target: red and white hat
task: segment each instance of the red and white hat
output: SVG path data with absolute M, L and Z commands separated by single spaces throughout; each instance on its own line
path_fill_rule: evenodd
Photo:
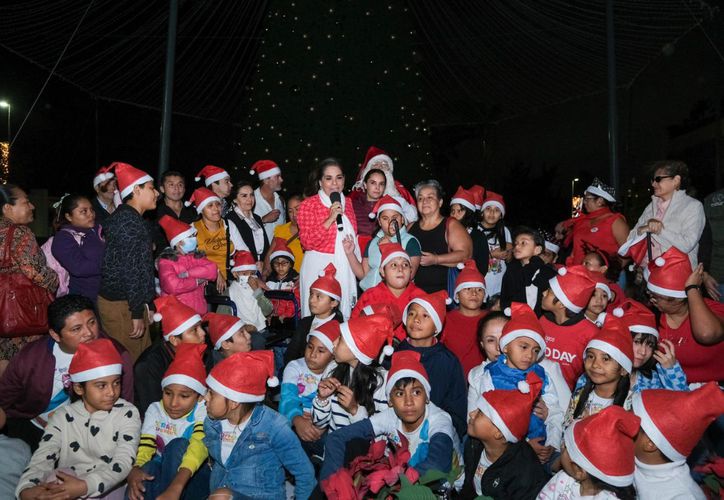
M 202 318 L 204 322 L 208 322 L 208 330 L 209 336 L 215 350 L 221 349 L 222 343 L 230 338 L 245 325 L 243 321 L 235 316 L 211 312 L 207 312 Z
M 259 160 L 253 164 L 249 173 L 251 175 L 258 175 L 258 179 L 262 180 L 266 179 L 275 175 L 281 174 L 281 170 L 275 162 L 271 160 Z
M 96 173 L 93 179 L 93 187 L 94 189 L 101 184 L 109 180 L 114 178 L 116 176 L 110 170 L 113 164 L 101 167 Z
M 482 208 L 483 201 L 485 197 L 486 191 L 484 187 L 479 185 L 474 185 L 469 188 L 468 192 L 472 193 L 475 207 L 476 210 L 480 211 Z
M 506 211 L 503 196 L 491 191 L 487 191 L 486 194 L 485 199 L 482 204 L 481 209 L 482 210 L 489 206 L 493 207 L 497 207 L 501 212 L 504 217 Z
M 305 340 L 309 341 L 310 337 L 316 337 L 331 353 L 333 350 L 333 344 L 339 337 L 341 333 L 340 323 L 335 320 L 330 320 L 312 329 L 307 336 Z
M 460 185 L 457 190 L 453 196 L 450 201 L 450 207 L 454 204 L 459 204 L 467 208 L 472 211 L 476 211 L 475 198 L 472 192 L 465 189 Z
M 141 185 L 153 180 L 153 178 L 145 172 L 136 168 L 129 164 L 118 162 L 114 162 L 108 167 L 109 171 L 114 172 L 117 179 L 118 187 L 120 193 L 121 199 L 123 199 L 133 192 L 133 188 L 137 185 Z
M 510 307 L 505 308 L 504 314 L 511 318 L 503 327 L 499 343 L 501 353 L 505 347 L 514 340 L 521 337 L 527 337 L 533 340 L 539 345 L 540 349 L 538 356 L 538 360 L 542 359 L 545 354 L 546 344 L 544 339 L 545 335 L 536 315 L 529 305 L 525 303 L 512 302 Z
M 203 177 L 206 188 L 213 183 L 228 177 L 230 179 L 228 172 L 221 168 L 213 165 L 205 165 L 197 174 L 194 181 L 199 182 Z
M 461 270 L 455 282 L 454 297 L 455 301 L 459 302 L 457 295 L 461 290 L 469 288 L 481 288 L 485 291 L 486 287 L 484 276 L 478 270 L 475 260 L 469 259 L 463 263 L 460 263 L 456 266 Z
M 370 146 L 366 154 L 364 161 L 362 165 L 362 170 L 367 171 L 372 168 L 374 168 L 374 165 L 379 162 L 384 162 L 388 164 L 390 172 L 392 172 L 394 166 L 392 158 L 383 150 L 375 146 Z M 363 174 L 361 171 L 361 177 L 364 177 L 365 171 Z
M 614 405 L 606 408 L 594 415 L 573 422 L 564 433 L 564 440 L 567 452 L 574 463 L 596 478 L 614 486 L 623 487 L 631 485 L 633 481 L 635 466 L 634 457 L 634 440 L 639 430 L 641 419 L 632 413 Z
M 400 244 L 395 242 L 379 244 L 379 249 L 381 254 L 381 258 L 380 262 L 379 269 L 383 269 L 385 265 L 386 265 L 392 260 L 399 257 L 403 258 L 410 262 L 410 257 Z
M 392 321 L 386 314 L 376 314 L 369 316 L 361 316 L 340 324 L 341 336 L 358 361 L 365 365 L 369 365 L 375 360 L 382 349 L 382 357 L 391 355 L 394 351 L 392 344 L 394 334 Z
M 414 298 L 408 303 L 403 312 L 403 318 L 407 318 L 409 309 L 412 304 L 418 304 L 426 310 L 432 319 L 436 329 L 436 335 L 442 331 L 446 315 L 446 306 L 452 303 L 446 291 L 440 290 L 430 294 L 423 294 Z
M 404 216 L 404 213 L 402 204 L 399 200 L 394 197 L 390 195 L 384 195 L 377 201 L 373 207 L 372 212 L 369 213 L 369 218 L 372 219 L 376 218 L 382 212 L 386 210 L 392 210 L 397 212 Z
M 86 343 L 79 344 L 77 349 L 73 356 L 68 369 L 68 373 L 71 381 L 75 383 L 84 382 L 104 377 L 115 375 L 120 375 L 122 372 L 122 360 L 120 355 L 112 343 L 110 339 L 97 339 Z
M 391 360 L 391 366 L 387 376 L 387 381 L 385 387 L 385 391 L 388 401 L 391 392 L 395 385 L 400 379 L 407 378 L 413 378 L 419 381 L 426 390 L 428 401 L 431 393 L 431 388 L 428 375 L 420 360 L 421 356 L 419 352 L 408 350 L 406 351 L 398 351 L 393 354 Z
M 272 241 L 270 249 L 271 252 L 269 258 L 269 262 L 272 262 L 275 258 L 280 257 L 285 257 L 289 259 L 293 264 L 295 260 L 293 253 L 287 244 L 286 239 L 277 237 L 275 237 Z
M 257 271 L 256 261 L 250 252 L 246 250 L 239 250 L 234 253 L 232 259 L 230 260 L 231 270 L 232 272 L 249 271 Z
M 326 266 L 318 279 L 313 282 L 310 288 L 317 291 L 325 294 L 338 301 L 341 301 L 341 286 L 335 278 L 336 272 L 336 267 L 331 263 Z
M 563 303 L 566 308 L 575 313 L 579 313 L 586 308 L 595 288 L 596 282 L 590 272 L 583 265 L 574 265 L 576 266 L 563 267 L 558 270 L 559 275 L 549 280 L 549 284 L 556 298 Z
M 164 215 L 159 219 L 158 223 L 163 229 L 170 246 L 172 248 L 185 239 L 196 235 L 197 231 L 195 227 L 185 223 L 175 218 L 168 215 Z
M 617 252 L 621 257 L 631 258 L 636 265 L 641 265 L 641 264 L 647 256 L 648 250 L 647 233 L 642 234 L 637 236 L 624 242 L 619 248 Z M 651 234 L 652 244 L 655 244 L 656 240 L 655 235 Z
M 594 348 L 603 351 L 613 358 L 627 373 L 632 374 L 634 353 L 632 339 L 627 327 L 622 320 L 614 316 L 607 315 L 604 323 L 601 329 L 588 343 L 584 351 L 590 348 Z
M 264 401 L 267 387 L 275 387 L 279 385 L 279 380 L 275 375 L 274 356 L 273 352 L 268 350 L 235 353 L 223 360 L 212 369 L 206 380 L 207 387 L 212 390 L 230 400 L 241 403 Z
M 599 289 L 604 291 L 609 301 L 613 300 L 613 293 L 604 274 L 600 272 L 596 272 L 590 271 L 591 275 L 595 282 L 595 289 Z
M 612 312 L 614 316 L 619 317 L 632 333 L 640 333 L 654 335 L 658 340 L 659 334 L 657 327 L 656 318 L 653 312 L 644 305 L 632 299 L 626 299 L 620 306 L 615 308 Z
M 203 360 L 203 355 L 206 349 L 206 344 L 190 344 L 184 343 L 179 345 L 176 349 L 175 357 L 167 369 L 161 382 L 162 389 L 172 384 L 180 384 L 193 390 L 201 395 L 205 395 L 207 390 L 205 383 L 206 375 L 206 371 Z
M 527 434 L 534 405 L 542 389 L 543 381 L 531 370 L 526 376 L 526 379 L 518 382 L 516 390 L 494 390 L 483 393 L 477 400 L 477 408 L 490 419 L 503 435 L 507 442 L 515 443 L 525 438 Z
M 360 316 L 370 316 L 374 314 L 385 314 L 389 316 L 393 323 L 393 328 L 397 328 L 402 322 L 402 313 L 394 303 L 373 303 L 375 304 L 370 304 L 362 308 L 360 312 Z
M 641 420 L 641 428 L 667 458 L 673 461 L 683 461 L 689 456 L 709 425 L 724 413 L 724 394 L 716 382 L 710 382 L 691 392 L 652 389 L 634 393 L 632 401 L 632 410 Z
M 210 203 L 216 201 L 221 202 L 220 198 L 210 190 L 202 187 L 203 188 L 197 188 L 192 194 L 190 199 L 184 203 L 185 206 L 189 206 L 194 205 L 198 214 L 202 212 L 204 207 Z
M 202 321 L 200 315 L 193 309 L 182 303 L 173 295 L 164 295 L 153 300 L 156 308 L 156 312 L 153 317 L 154 321 L 162 323 L 163 338 L 167 341 L 173 336 L 178 336 L 196 324 Z
M 692 267 L 688 255 L 682 252 L 677 247 L 671 247 L 653 262 L 649 262 L 648 267 L 644 272 L 644 278 L 647 282 L 647 289 L 652 292 L 664 296 L 676 298 L 686 298 L 685 285 L 686 281 L 692 272 Z

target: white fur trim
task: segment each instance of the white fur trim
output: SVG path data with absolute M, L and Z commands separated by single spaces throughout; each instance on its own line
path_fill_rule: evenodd
M 629 252 L 630 248 L 646 238 L 646 232 L 632 239 L 625 241 L 619 248 L 617 253 L 621 256 L 625 256 Z
M 486 289 L 485 284 L 481 282 L 463 282 L 455 288 L 454 292 L 455 298 L 455 302 L 459 302 L 457 295 L 460 291 L 465 289 L 472 288 L 482 288 L 485 293 Z
M 433 306 L 427 301 L 420 297 L 413 299 L 408 303 L 403 312 L 403 319 L 407 317 L 410 306 L 414 303 L 419 305 L 425 309 L 431 317 L 436 328 L 436 335 L 442 331 L 443 327 L 442 322 L 439 317 Z
M 232 272 L 247 271 L 256 271 L 257 269 L 256 265 L 254 264 L 244 264 L 246 265 L 241 265 L 232 267 L 231 270 Z
M 122 372 L 122 364 L 109 364 L 111 365 L 106 365 L 71 374 L 69 374 L 71 381 L 77 383 L 84 382 L 114 375 L 120 375 Z
M 200 214 L 205 206 L 212 202 L 217 201 L 221 204 L 221 199 L 217 196 L 210 196 L 202 201 L 196 208 L 197 213 Z
M 258 178 L 259 180 L 263 180 L 271 177 L 278 174 L 281 174 L 281 171 L 279 167 L 274 167 L 264 172 L 262 172 L 258 174 Z M 251 175 L 254 175 L 253 171 L 250 171 Z
M 314 287 L 310 289 L 315 290 L 328 296 L 340 302 L 341 302 L 341 297 L 330 292 L 326 290 Z
M 649 277 L 645 271 L 645 276 L 644 276 L 647 281 L 647 288 L 651 291 L 660 295 L 676 298 L 687 298 L 686 292 L 683 290 L 674 290 L 661 287 L 656 285 L 652 283 L 648 280 Z M 645 270 L 648 271 L 648 269 Z
M 592 185 L 587 187 L 584 193 L 587 192 L 604 199 L 612 203 L 617 201 L 611 194 L 600 188 Z
M 628 374 L 632 374 L 632 360 L 627 357 L 622 351 L 613 345 L 595 338 L 589 342 L 584 350 L 584 354 L 587 349 L 592 348 L 600 350 L 608 354 L 621 365 Z
M 170 337 L 180 335 L 186 330 L 195 324 L 201 322 L 201 318 L 198 314 L 194 314 L 170 332 L 162 334 L 165 341 L 169 341 Z
M 404 378 L 413 378 L 419 381 L 426 391 L 429 400 L 431 392 L 431 387 L 429 382 L 421 373 L 411 369 L 403 369 L 393 373 L 388 379 L 384 389 L 388 400 L 392 389 L 393 389 L 396 382 Z
M 209 375 L 206 380 L 207 386 L 214 391 L 226 398 L 239 403 L 252 402 L 259 402 L 264 400 L 265 394 L 258 395 L 239 392 L 232 389 L 222 384 L 211 375 Z
M 272 252 L 269 258 L 269 262 L 273 261 L 276 257 L 285 257 L 289 258 L 293 264 L 295 260 L 293 254 L 289 252 L 282 250 L 277 250 L 279 251 Z
M 395 203 L 385 203 L 378 208 L 377 212 L 373 212 L 372 218 L 379 215 L 382 212 L 386 210 L 392 210 L 404 216 L 403 209 L 399 204 Z
M 632 401 L 632 412 L 641 419 L 641 428 L 663 454 L 669 459 L 673 461 L 682 460 L 686 460 L 687 457 L 676 450 L 660 430 L 656 426 L 647 411 L 643 402 L 641 392 L 633 394 Z
M 217 173 L 205 178 L 205 186 L 208 187 L 214 182 L 221 180 L 225 178 L 230 178 L 230 176 L 227 171 L 224 171 Z
M 540 351 L 537 358 L 539 361 L 545 356 L 546 344 L 544 338 L 536 331 L 525 329 L 521 329 L 517 330 L 514 330 L 502 336 L 499 343 L 500 351 L 502 352 L 504 348 L 514 340 L 521 337 L 527 337 L 535 341 L 540 346 Z
M 621 487 L 629 486 L 633 483 L 634 473 L 623 476 L 611 476 L 606 474 L 595 466 L 580 450 L 575 442 L 574 431 L 575 426 L 580 423 L 580 419 L 569 426 L 564 433 L 564 441 L 572 462 L 576 463 L 580 467 L 590 474 L 603 481 L 614 486 Z
M 98 175 L 94 177 L 93 182 L 93 187 L 95 188 L 99 185 L 115 177 L 114 173 L 109 172 L 105 172 Z
M 557 277 L 555 277 L 548 281 L 553 292 L 557 299 L 563 303 L 566 308 L 575 313 L 579 313 L 583 310 L 585 306 L 583 307 L 573 304 L 565 294 L 559 284 Z
M 559 245 L 557 245 L 551 242 L 547 241 L 545 241 L 544 245 L 546 250 L 550 251 L 557 254 L 559 253 L 560 249 Z
M 161 384 L 162 389 L 171 384 L 180 384 L 193 390 L 203 396 L 206 394 L 207 390 L 206 386 L 201 382 L 194 378 L 184 374 L 175 373 L 165 377 L 162 379 Z
M 475 205 L 466 200 L 462 198 L 452 198 L 450 201 L 450 207 L 454 204 L 459 204 L 473 211 L 477 211 Z
M 341 335 L 345 341 L 350 350 L 353 354 L 359 361 L 365 365 L 370 365 L 374 359 L 374 358 L 368 356 L 360 351 L 355 342 L 354 338 L 349 329 L 349 325 L 345 322 L 340 324 Z
M 646 325 L 635 324 L 628 327 L 630 332 L 635 333 L 649 334 L 654 335 L 659 340 L 659 334 L 658 330 L 650 326 Z
M 499 202 L 495 200 L 490 200 L 486 201 L 482 204 L 481 211 L 485 209 L 486 207 L 491 206 L 499 208 L 503 217 L 505 216 L 505 209 L 504 205 Z
M 512 443 L 516 443 L 519 441 L 517 437 L 513 435 L 506 424 L 497 411 L 485 398 L 485 392 L 478 398 L 477 407 L 481 412 L 487 416 L 503 435 L 508 442 Z
M 409 262 L 410 262 L 410 258 L 408 254 L 406 252 L 402 251 L 395 251 L 390 254 L 381 262 L 379 267 L 382 268 L 388 263 L 392 260 L 396 258 L 401 257 L 405 259 Z
M 230 338 L 240 329 L 244 326 L 243 320 L 238 320 L 228 329 L 222 334 L 214 345 L 214 349 L 218 350 L 221 349 L 222 343 Z
M 311 337 L 317 338 L 323 345 L 328 351 L 333 352 L 333 342 L 326 335 L 321 332 L 317 330 L 313 330 L 309 332 L 306 338 L 307 342 L 309 341 Z
M 609 301 L 613 299 L 613 293 L 610 287 L 605 283 L 596 282 L 595 288 L 601 289 L 605 292 L 607 296 Z
M 188 230 L 182 232 L 177 235 L 169 241 L 169 246 L 173 248 L 179 243 L 183 240 L 189 237 L 196 235 L 197 231 L 195 227 L 191 226 Z
M 126 198 L 133 190 L 136 185 L 140 185 L 153 180 L 152 176 L 145 174 L 132 182 L 132 183 L 124 188 L 120 193 L 122 199 Z

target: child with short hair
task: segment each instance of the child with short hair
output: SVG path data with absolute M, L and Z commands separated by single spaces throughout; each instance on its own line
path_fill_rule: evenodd
M 632 405 L 633 413 L 641 418 L 641 426 L 635 440 L 635 461 L 634 484 L 641 500 L 666 500 L 678 498 L 687 498 L 703 500 L 707 497 L 692 478 L 686 460 L 702 437 L 708 426 L 724 413 L 724 394 L 716 382 L 710 382 L 690 393 L 655 389 L 643 391 L 634 395 Z
M 271 302 L 265 297 L 257 275 L 256 259 L 246 249 L 234 253 L 233 259 L 230 263 L 234 280 L 229 287 L 229 297 L 237 306 L 237 315 L 244 323 L 253 325 L 257 330 L 256 334 L 252 336 L 252 350 L 259 350 L 264 349 L 266 341 L 267 329 L 267 317 L 272 313 L 273 307 Z
M 89 497 L 122 498 L 123 491 L 118 489 L 130 472 L 138 445 L 141 422 L 137 409 L 130 403 L 120 398 L 122 359 L 109 339 L 98 339 L 87 343 L 81 343 L 73 356 L 68 372 L 72 391 L 75 401 L 56 410 L 50 417 L 44 434 L 16 488 L 16 496 L 23 500 L 48 497 L 67 498 Z
M 177 350 L 175 358 L 164 375 L 162 382 L 163 395 L 161 400 L 150 405 L 146 413 L 141 431 L 140 443 L 134 466 L 127 478 L 129 500 L 154 500 L 161 495 L 171 495 L 175 498 L 205 498 L 209 492 L 209 469 L 205 465 L 208 453 L 203 441 L 203 427 L 206 416 L 206 409 L 203 399 L 206 393 L 205 379 L 206 372 L 202 356 L 206 348 L 206 344 L 181 344 Z
M 258 332 L 253 325 L 245 325 L 241 319 L 231 315 L 209 312 L 204 315 L 202 319 L 207 325 L 211 345 L 214 350 L 212 356 L 215 364 L 237 352 L 247 352 L 252 350 L 252 336 Z
M 488 190 L 485 195 L 481 210 L 481 228 L 488 242 L 489 254 L 489 262 L 485 278 L 487 287 L 486 292 L 489 300 L 493 300 L 500 295 L 503 277 L 507 269 L 507 263 L 510 259 L 512 254 L 512 238 L 509 229 L 505 227 L 504 220 L 506 209 L 503 196 Z
M 285 498 L 285 468 L 295 479 L 294 493 L 296 498 L 309 498 L 315 485 L 314 471 L 297 438 L 282 415 L 262 404 L 266 394 L 266 386 L 275 387 L 279 381 L 274 375 L 274 356 L 272 351 L 254 351 L 234 354 L 214 367 L 206 380 L 208 391 L 206 395 L 207 417 L 204 423 L 205 441 L 211 461 L 210 498 L 217 494 L 226 494 L 234 497 L 255 498 Z

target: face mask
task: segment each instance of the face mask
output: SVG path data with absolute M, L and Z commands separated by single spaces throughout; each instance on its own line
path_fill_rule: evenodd
M 184 253 L 187 254 L 193 253 L 197 247 L 197 241 L 196 237 L 189 237 L 191 238 L 184 239 L 181 243 L 181 248 Z
M 244 284 L 248 283 L 249 277 L 250 276 L 244 275 L 240 275 L 238 278 L 238 282 L 242 284 Z

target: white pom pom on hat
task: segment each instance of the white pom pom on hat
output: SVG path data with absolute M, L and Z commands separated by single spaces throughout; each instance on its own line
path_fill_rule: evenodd
M 449 297 L 448 296 L 445 300 L 445 304 L 448 305 L 452 304 L 452 299 Z
M 193 204 L 189 201 L 185 201 L 184 204 L 184 206 L 189 207 Z
M 193 179 L 197 182 L 201 181 L 201 177 L 198 177 L 198 176 Z
M 368 215 L 368 218 L 373 219 L 377 216 L 376 215 L 374 212 L 370 212 Z
M 387 344 L 383 349 L 383 354 L 386 356 L 392 356 L 393 352 L 394 354 L 394 349 L 391 345 Z
M 517 383 L 517 387 L 520 392 L 524 394 L 528 394 L 530 391 L 530 387 L 528 383 L 524 380 L 522 380 Z
M 657 266 L 662 267 L 665 265 L 666 261 L 664 258 L 660 257 L 657 257 L 654 262 Z
M 613 310 L 613 315 L 620 318 L 623 317 L 624 313 L 624 310 L 620 307 L 618 307 Z
M 460 262 L 461 263 L 458 263 L 456 267 L 461 270 L 465 268 L 464 263 Z
M 249 174 L 253 176 L 254 175 L 256 175 L 256 173 L 252 168 L 250 171 L 249 169 Z
M 271 376 L 267 381 L 267 385 L 270 387 L 275 387 L 279 386 L 279 381 L 277 377 L 275 376 Z
M 503 312 L 505 316 L 511 317 L 512 315 L 512 311 L 510 307 L 506 307 Z
M 153 318 L 154 322 L 160 322 L 163 318 L 163 317 L 160 313 L 156 312 L 155 314 L 154 312 Z
M 230 259 L 229 262 L 230 265 L 233 266 L 235 265 L 235 263 L 234 259 Z
M 567 273 L 567 269 L 565 267 L 561 267 L 558 271 L 558 274 L 562 276 L 566 275 Z

